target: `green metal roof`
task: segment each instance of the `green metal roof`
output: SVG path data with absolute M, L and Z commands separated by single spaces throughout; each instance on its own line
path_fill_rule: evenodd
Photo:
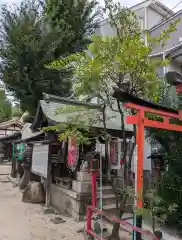
M 103 128 L 103 124 L 101 120 L 98 119 L 102 119 L 101 107 L 99 105 L 95 104 L 89 104 L 79 101 L 72 100 L 63 98 L 55 97 L 48 95 L 46 95 L 46 100 L 40 100 L 40 105 L 42 109 L 43 113 L 50 122 L 60 123 L 64 123 L 69 122 L 70 117 L 71 118 L 73 123 L 73 119 L 83 122 L 86 126 L 93 127 Z M 106 125 L 107 129 L 116 130 L 121 130 L 121 125 L 120 114 L 117 112 L 112 111 L 109 107 L 106 111 Z M 125 130 L 129 131 L 133 131 L 133 129 L 132 125 L 125 124 Z M 75 106 L 79 106 L 80 107 L 79 111 L 67 111 L 68 109 L 72 110 Z

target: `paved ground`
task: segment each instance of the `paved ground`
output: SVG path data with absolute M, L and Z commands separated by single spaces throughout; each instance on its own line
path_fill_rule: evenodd
M 83 223 L 76 223 L 72 220 L 68 218 L 64 217 L 65 223 L 57 224 L 51 223 L 50 220 L 53 216 L 49 215 L 44 215 L 42 209 L 40 205 L 29 204 L 21 202 L 21 194 L 18 188 L 13 188 L 12 183 L 7 181 L 7 175 L 1 175 L 10 173 L 10 166 L 5 165 L 5 166 L 1 164 L 0 167 L 0 240 L 57 240 L 62 239 L 66 240 L 70 239 L 75 240 L 80 240 L 84 239 L 83 235 L 77 233 L 77 230 L 83 227 Z
M 65 223 L 55 224 L 49 221 L 56 216 L 52 215 L 47 215 L 43 214 L 43 209 L 40 205 L 36 204 L 29 204 L 21 202 L 21 193 L 18 187 L 13 187 L 12 183 L 8 181 L 7 177 L 10 172 L 10 165 L 0 164 L 0 240 L 57 240 L 61 239 L 68 240 L 84 240 L 84 237 L 82 233 L 80 234 L 76 231 L 84 227 L 84 223 L 77 223 L 70 218 L 63 216 L 62 218 L 66 221 Z M 163 230 L 164 236 L 164 240 L 178 240 L 180 239 L 171 234 L 169 234 Z M 132 235 L 128 235 L 128 233 L 121 231 L 121 240 L 125 239 L 130 240 Z M 146 230 L 150 230 L 150 227 L 144 224 L 143 226 Z M 111 226 L 108 226 L 109 231 Z

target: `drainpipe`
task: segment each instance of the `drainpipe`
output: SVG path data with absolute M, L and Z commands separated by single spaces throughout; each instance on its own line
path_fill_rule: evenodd
M 147 36 L 148 24 L 148 19 L 147 10 L 147 6 L 145 6 L 144 11 L 144 35 L 145 45 L 148 46 Z
M 163 76 L 165 76 L 166 72 L 166 66 L 164 64 L 163 69 Z M 165 61 L 166 57 L 165 53 L 166 53 L 164 50 L 163 55 L 163 61 Z

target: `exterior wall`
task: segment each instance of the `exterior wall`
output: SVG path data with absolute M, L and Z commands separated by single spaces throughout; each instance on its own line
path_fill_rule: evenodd
M 144 143 L 144 170 L 152 171 L 151 170 L 151 159 L 147 158 L 150 156 L 151 156 L 151 143 L 149 141 L 145 140 Z
M 163 17 L 163 16 L 158 13 L 150 7 L 147 7 L 147 22 L 146 26 L 145 26 L 145 8 L 143 7 L 134 11 L 138 19 L 141 30 L 145 30 L 145 27 L 148 27 L 147 28 L 146 30 L 148 30 L 151 28 L 160 21 Z M 105 37 L 108 36 L 115 36 L 116 34 L 116 29 L 115 29 L 112 27 L 110 25 L 107 20 L 103 20 L 100 24 L 100 26 L 97 30 L 96 28 L 96 35 Z M 131 9 L 132 11 L 132 8 Z
M 181 69 L 182 64 L 178 63 L 180 62 L 175 61 L 171 61 L 168 67 L 167 66 L 167 71 L 175 71 L 181 74 L 182 70 L 181 72 L 182 69 L 182 67 Z
M 109 36 L 115 36 L 116 34 L 116 29 L 112 28 L 108 22 L 106 21 L 108 20 L 105 20 L 101 22 L 99 27 L 96 29 L 95 33 L 96 35 L 104 37 Z
M 150 7 L 148 8 L 147 9 L 147 17 L 148 15 L 147 20 L 147 24 L 148 28 L 146 29 L 150 29 L 155 25 L 160 22 L 163 18 L 163 16 L 158 13 L 153 9 Z
M 152 172 L 151 171 L 151 159 L 147 157 L 151 156 L 151 152 L 152 148 L 151 143 L 145 139 L 144 144 L 144 161 L 143 170 L 148 171 Z M 137 157 L 136 148 L 133 155 L 133 157 L 131 167 L 131 171 L 134 172 L 135 172 L 136 167 Z
M 170 23 L 172 23 L 178 19 L 180 19 L 180 23 L 177 24 L 176 28 L 178 28 L 174 32 L 170 34 L 170 38 L 167 41 L 164 47 L 159 46 L 161 45 L 156 46 L 153 50 L 153 54 L 163 52 L 163 51 L 176 46 L 180 44 L 180 38 L 182 38 L 182 30 L 181 26 L 182 16 L 182 11 L 180 11 L 171 19 L 167 21 L 160 25 L 158 25 L 158 27 L 152 30 L 151 31 L 150 33 L 152 37 L 156 37 L 160 35 L 161 33 L 162 32 L 168 28 Z
M 165 77 L 165 73 L 169 72 L 170 71 L 175 71 L 181 74 L 182 72 L 182 64 L 181 64 L 178 62 L 174 60 L 172 60 L 169 65 L 164 68 L 163 66 L 157 67 L 157 68 L 156 70 L 159 77 Z

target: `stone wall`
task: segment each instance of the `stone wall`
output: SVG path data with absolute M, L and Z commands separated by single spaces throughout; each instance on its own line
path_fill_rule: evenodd
M 65 214 L 72 216 L 75 221 L 80 221 L 85 219 L 87 205 L 91 203 L 91 179 L 88 173 L 84 172 L 79 172 L 77 175 L 77 180 L 73 180 L 72 187 L 72 189 L 66 189 L 60 186 L 55 184 L 51 184 L 51 203 L 60 213 Z

